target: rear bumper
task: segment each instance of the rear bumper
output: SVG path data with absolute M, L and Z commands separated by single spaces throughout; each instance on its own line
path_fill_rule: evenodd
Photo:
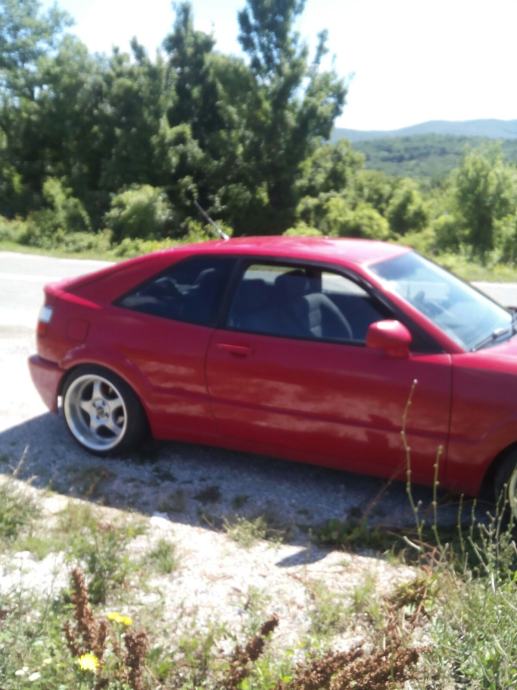
M 58 365 L 54 363 L 42 358 L 38 355 L 34 355 L 29 358 L 28 363 L 32 379 L 43 401 L 52 412 L 57 412 L 57 402 L 59 385 L 64 372 Z

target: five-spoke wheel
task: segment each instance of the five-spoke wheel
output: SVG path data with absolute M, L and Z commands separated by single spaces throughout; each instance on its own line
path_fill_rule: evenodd
M 63 412 L 68 429 L 76 440 L 89 451 L 102 455 L 117 450 L 125 449 L 137 442 L 143 434 L 145 427 L 145 420 L 140 403 L 129 386 L 115 374 L 99 367 L 88 366 L 75 369 L 65 383 L 63 394 Z

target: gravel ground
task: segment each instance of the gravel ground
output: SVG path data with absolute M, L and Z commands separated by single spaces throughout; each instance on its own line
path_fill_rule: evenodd
M 43 501 L 44 518 L 50 519 L 71 500 L 85 500 L 99 511 L 131 511 L 149 522 L 149 530 L 131 545 L 136 555 L 164 535 L 176 543 L 180 557 L 180 570 L 167 577 L 150 577 L 144 593 L 133 608 L 154 613 L 165 621 L 177 620 L 179 610 L 186 624 L 194 619 L 202 626 L 211 620 L 223 621 L 238 630 L 246 609 L 251 590 L 261 591 L 283 620 L 278 633 L 290 645 L 307 627 L 311 601 L 309 584 L 318 579 L 347 598 L 367 577 L 376 577 L 379 595 L 413 574 L 410 569 L 390 562 L 364 550 L 360 555 L 313 546 L 309 534 L 330 519 L 344 520 L 372 502 L 371 523 L 391 526 L 414 525 L 403 485 L 394 483 L 375 501 L 384 484 L 379 480 L 266 458 L 177 443 L 151 443 L 130 457 L 101 460 L 82 451 L 67 434 L 62 418 L 48 413 L 31 383 L 25 358 L 34 351 L 33 330 L 24 322 L 0 322 L 0 375 L 4 386 L 0 404 L 0 474 L 9 475 L 20 462 L 17 478 Z M 0 561 L 0 593 L 15 586 L 36 589 L 42 593 L 59 591 L 66 580 L 66 565 L 59 554 L 38 562 L 27 552 Z M 263 514 L 268 524 L 284 533 L 282 542 L 260 541 L 246 549 L 230 538 L 223 526 L 240 516 L 252 519 Z M 427 489 L 416 489 L 416 497 L 428 506 L 432 497 Z M 454 520 L 455 507 L 444 507 L 444 520 Z

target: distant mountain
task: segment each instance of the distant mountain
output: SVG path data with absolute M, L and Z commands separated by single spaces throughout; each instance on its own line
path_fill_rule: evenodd
M 437 181 L 445 177 L 453 169 L 460 166 L 466 152 L 474 148 L 486 146 L 495 140 L 489 138 L 446 135 L 438 134 L 423 134 L 403 137 L 389 137 L 353 142 L 351 146 L 364 154 L 366 167 L 370 169 L 379 170 L 391 175 L 400 176 L 408 176 L 418 178 L 426 178 Z M 517 138 L 501 140 L 501 150 L 504 156 L 509 162 L 517 163 Z
M 332 140 L 336 141 L 342 138 L 346 138 L 352 142 L 367 141 L 382 139 L 418 136 L 431 134 L 448 135 L 458 137 L 479 137 L 491 139 L 517 139 L 517 120 L 479 119 L 480 120 L 452 121 L 439 120 L 426 122 L 396 130 L 376 131 L 365 131 L 341 128 L 335 128 L 332 135 Z

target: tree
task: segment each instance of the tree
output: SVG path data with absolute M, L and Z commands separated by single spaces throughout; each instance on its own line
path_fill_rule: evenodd
M 428 212 L 424 201 L 415 182 L 407 178 L 400 181 L 395 188 L 387 208 L 386 215 L 392 230 L 396 234 L 403 235 L 410 231 L 421 230 L 425 227 L 428 221 Z
M 43 13 L 39 0 L 0 0 L 0 209 L 10 215 L 27 212 L 34 201 L 34 193 L 41 199 L 42 173 L 44 151 L 38 138 L 39 122 L 39 110 L 37 100 L 44 85 L 41 69 L 42 62 L 55 52 L 61 41 L 65 27 L 71 23 L 70 17 L 54 7 Z
M 346 93 L 345 83 L 332 71 L 320 71 L 321 61 L 326 51 L 326 34 L 321 35 L 314 60 L 310 64 L 307 46 L 303 43 L 294 28 L 295 22 L 304 9 L 304 0 L 248 0 L 245 8 L 238 15 L 240 29 L 239 40 L 249 59 L 249 65 L 253 78 L 248 127 L 253 136 L 248 140 L 244 156 L 256 173 L 256 184 L 265 190 L 267 204 L 262 215 L 254 219 L 254 229 L 269 233 L 281 232 L 293 223 L 297 203 L 296 180 L 299 167 L 323 139 L 329 138 L 334 119 L 341 113 Z
M 342 193 L 345 189 L 349 189 L 364 164 L 364 156 L 353 149 L 349 142 L 343 139 L 335 144 L 325 144 L 320 146 L 306 159 L 301 163 L 299 177 L 297 181 L 297 192 L 300 197 L 308 196 L 315 197 L 322 193 L 335 192 Z
M 66 26 L 72 23 L 71 17 L 54 6 L 46 12 L 42 11 L 39 0 L 0 0 L 0 93 L 3 98 L 14 96 L 34 99 L 39 82 L 38 77 L 38 63 L 41 58 L 48 55 L 57 47 Z
M 484 151 L 476 150 L 470 152 L 466 155 L 462 165 L 453 176 L 452 181 L 457 210 L 460 220 L 466 228 L 466 239 L 475 253 L 483 257 L 494 247 L 496 222 L 511 214 L 515 214 L 516 206 L 516 179 L 514 170 L 504 163 L 499 148 L 492 148 Z

